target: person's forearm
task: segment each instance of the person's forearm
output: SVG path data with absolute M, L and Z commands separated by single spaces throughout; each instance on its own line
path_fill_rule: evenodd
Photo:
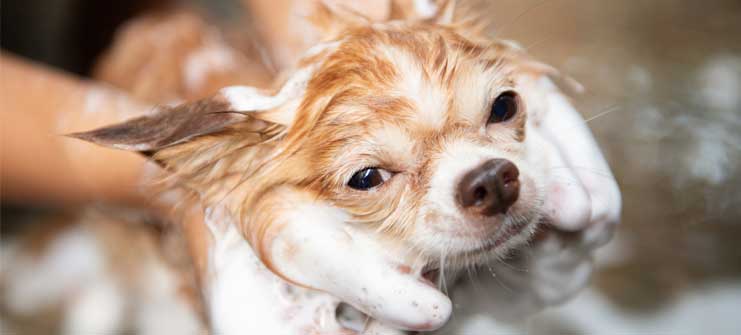
M 148 112 L 152 108 L 134 101 L 124 94 L 101 84 L 83 80 L 3 53 L 0 57 L 0 114 L 2 118 L 2 166 L 2 201 L 21 202 L 79 203 L 103 199 L 137 203 L 141 199 L 138 191 L 141 181 L 144 159 L 135 154 L 107 149 L 65 137 L 66 133 L 90 129 Z

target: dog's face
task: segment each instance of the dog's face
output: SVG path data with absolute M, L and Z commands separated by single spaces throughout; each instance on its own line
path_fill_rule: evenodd
M 320 198 L 348 212 L 354 220 L 373 225 L 394 238 L 406 241 L 424 256 L 433 259 L 466 256 L 468 261 L 485 254 L 501 254 L 510 247 L 527 239 L 539 219 L 542 197 L 539 185 L 540 173 L 528 157 L 527 128 L 528 108 L 525 94 L 520 91 L 517 59 L 510 59 L 500 44 L 487 45 L 469 40 L 450 29 L 432 25 L 391 25 L 358 28 L 342 36 L 336 48 L 327 51 L 324 61 L 309 81 L 294 127 L 301 128 L 301 122 L 313 122 L 295 155 L 305 163 L 305 185 Z
M 245 235 L 260 248 L 269 231 L 278 212 L 297 203 L 274 205 L 277 200 L 270 197 L 275 189 L 287 185 L 311 195 L 310 200 L 320 202 L 347 214 L 344 224 L 376 228 L 383 238 L 399 242 L 428 262 L 473 263 L 490 256 L 499 256 L 528 239 L 541 217 L 543 175 L 528 132 L 529 96 L 523 83 L 530 76 L 542 74 L 544 68 L 507 43 L 466 36 L 456 29 L 427 22 L 404 23 L 399 21 L 350 27 L 306 55 L 295 72 L 276 94 L 269 96 L 251 88 L 228 88 L 215 98 L 167 110 L 153 116 L 76 136 L 99 143 L 148 152 L 207 200 L 229 196 L 235 212 L 244 222 Z

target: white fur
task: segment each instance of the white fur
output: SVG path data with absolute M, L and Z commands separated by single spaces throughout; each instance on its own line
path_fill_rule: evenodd
M 454 254 L 469 251 L 481 247 L 483 243 L 491 239 L 502 226 L 506 225 L 507 218 L 493 218 L 488 223 L 476 222 L 462 213 L 456 198 L 457 186 L 463 175 L 489 160 L 498 158 L 510 160 L 519 168 L 521 185 L 520 197 L 513 210 L 523 215 L 533 209 L 529 207 L 539 205 L 535 177 L 541 176 L 531 172 L 531 166 L 515 155 L 500 150 L 495 146 L 486 146 L 472 143 L 466 140 L 450 140 L 444 147 L 437 160 L 427 193 L 425 195 L 421 214 L 415 227 L 414 240 L 415 245 L 434 254 Z M 433 214 L 441 219 L 432 222 L 425 220 L 426 214 Z M 503 253 L 509 249 L 502 247 L 496 251 Z M 524 234 L 530 233 L 523 230 Z
M 280 107 L 286 110 L 286 113 L 280 113 L 278 121 L 284 124 L 290 124 L 292 120 L 298 97 L 303 93 L 308 82 L 311 78 L 315 69 L 320 65 L 320 61 L 294 71 L 290 77 L 275 95 L 271 95 L 266 92 L 253 87 L 245 86 L 232 86 L 223 88 L 219 91 L 221 95 L 225 97 L 233 109 L 238 111 L 253 112 L 266 111 Z M 305 52 L 306 57 L 313 56 L 323 51 L 332 50 L 336 49 L 340 42 L 335 41 L 316 45 Z M 292 100 L 296 100 L 294 104 L 288 103 Z
M 235 110 L 242 111 L 263 111 L 275 108 L 298 96 L 302 92 L 311 76 L 313 68 L 309 67 L 296 72 L 281 89 L 277 94 L 273 96 L 266 94 L 257 88 L 246 86 L 232 86 L 221 89 L 220 93 L 225 96 Z
M 431 129 L 440 129 L 444 124 L 447 113 L 447 93 L 433 81 L 425 79 L 422 64 L 411 55 L 404 51 L 386 46 L 381 51 L 386 55 L 387 59 L 395 64 L 395 68 L 398 72 L 396 83 L 397 83 L 396 90 L 398 95 L 412 100 L 415 107 L 416 124 L 421 127 L 427 127 Z

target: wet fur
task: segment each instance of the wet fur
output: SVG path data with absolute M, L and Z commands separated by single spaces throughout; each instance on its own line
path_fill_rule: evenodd
M 173 109 L 164 108 L 153 116 L 76 136 L 96 143 L 149 153 L 172 173 L 177 186 L 190 191 L 207 204 L 224 203 L 234 212 L 243 233 L 266 263 L 270 265 L 270 239 L 281 230 L 276 218 L 285 204 L 270 198 L 274 189 L 289 186 L 302 190 L 307 201 L 329 203 L 349 213 L 354 223 L 361 223 L 379 231 L 389 239 L 403 242 L 415 255 L 410 257 L 454 264 L 474 264 L 485 256 L 472 252 L 459 252 L 443 238 L 439 241 L 453 249 L 448 258 L 443 251 L 432 250 L 413 237 L 420 234 L 420 225 L 455 219 L 431 208 L 427 196 L 441 156 L 456 145 L 496 147 L 488 156 L 503 155 L 524 165 L 528 112 L 527 107 L 506 125 L 497 125 L 482 135 L 489 105 L 497 93 L 543 75 L 554 74 L 552 69 L 532 59 L 511 42 L 490 39 L 480 33 L 478 21 L 462 18 L 452 21 L 452 2 L 446 2 L 437 16 L 429 19 L 398 20 L 385 23 L 372 23 L 358 14 L 338 16 L 336 9 L 320 6 L 314 21 L 326 34 L 325 41 L 301 60 L 289 79 L 302 71 L 306 74 L 300 94 L 286 98 L 280 105 L 264 110 L 240 110 L 225 94 L 197 103 L 189 103 Z M 370 192 L 358 192 L 344 186 L 354 172 L 368 166 L 379 166 L 398 174 L 389 182 Z M 534 194 L 520 202 L 522 210 L 504 220 L 530 225 L 524 232 L 530 232 L 539 219 L 538 207 L 542 197 Z M 489 228 L 479 247 L 495 243 L 498 235 Z M 525 240 L 519 237 L 498 249 L 504 250 Z M 280 90 L 263 94 L 277 96 Z M 172 121 L 178 115 L 187 117 Z M 391 143 L 381 143 L 392 137 Z

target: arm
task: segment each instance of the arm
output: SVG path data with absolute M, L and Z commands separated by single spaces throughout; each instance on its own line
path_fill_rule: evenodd
M 141 175 L 145 160 L 135 154 L 108 150 L 77 141 L 70 141 L 61 135 L 67 132 L 94 128 L 146 113 L 149 107 L 128 98 L 122 93 L 100 84 L 82 80 L 2 53 L 0 57 L 0 83 L 2 126 L 2 197 L 4 201 L 23 202 L 80 203 L 94 199 L 102 199 L 130 203 L 140 203 L 142 199 L 137 191 L 141 184 Z

